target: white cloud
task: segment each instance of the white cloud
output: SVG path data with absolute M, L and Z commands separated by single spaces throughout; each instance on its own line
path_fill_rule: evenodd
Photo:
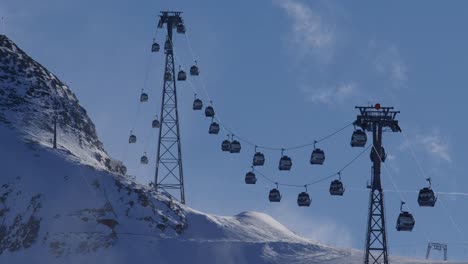
M 386 159 L 390 161 L 395 161 L 396 160 L 396 156 L 392 154 L 387 154 L 387 155 Z
M 394 61 L 392 64 L 391 76 L 392 76 L 394 80 L 399 81 L 405 81 L 407 78 L 407 69 L 405 64 L 401 61 Z
M 400 171 L 399 163 L 397 159 L 397 156 L 393 154 L 389 154 L 387 151 L 386 161 L 386 165 L 384 165 L 395 173 L 399 173 Z
M 393 83 L 394 87 L 399 87 L 403 86 L 408 77 L 408 70 L 406 65 L 400 54 L 399 50 L 393 46 L 382 51 L 375 57 L 374 64 L 376 71 L 382 74 L 387 76 Z M 377 48 L 375 41 L 371 41 L 369 45 L 370 48 Z
M 357 89 L 355 83 L 344 83 L 334 87 L 319 89 L 313 89 L 304 87 L 302 90 L 305 96 L 306 100 L 307 100 L 313 103 L 330 104 L 336 104 L 344 102 L 347 99 L 351 97 L 357 93 Z
M 448 162 L 452 161 L 451 157 L 449 153 L 449 147 L 447 143 L 442 142 L 442 141 L 439 136 L 439 135 L 434 134 L 432 135 L 427 135 L 418 137 L 420 142 L 425 148 L 427 152 Z
M 284 10 L 293 21 L 292 32 L 294 44 L 298 45 L 300 48 L 302 53 L 309 54 L 325 55 L 331 53 L 331 48 L 334 44 L 335 40 L 335 33 L 332 27 L 323 20 L 325 19 L 305 4 L 295 0 L 272 0 Z M 328 52 L 324 51 L 328 50 Z
M 401 149 L 406 149 L 411 146 L 408 144 L 413 144 L 413 146 L 421 148 L 427 153 L 433 157 L 450 163 L 453 161 L 450 154 L 450 149 L 449 144 L 442 139 L 438 130 L 434 130 L 431 134 L 418 134 L 412 139 L 408 138 L 408 140 L 412 141 L 411 143 L 407 141 L 401 145 Z

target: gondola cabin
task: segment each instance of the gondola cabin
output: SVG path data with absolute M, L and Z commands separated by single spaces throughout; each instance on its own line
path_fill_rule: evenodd
M 160 50 L 160 45 L 158 43 L 154 42 L 152 45 L 151 50 L 153 52 L 159 52 Z
M 313 165 L 323 165 L 325 158 L 325 154 L 323 150 L 317 148 L 313 150 L 311 155 L 310 162 Z
M 413 227 L 414 229 L 415 221 L 413 215 L 406 211 L 402 211 L 404 212 L 401 212 L 397 220 L 396 227 L 397 231 L 412 231 Z
M 343 195 L 345 190 L 344 187 L 343 183 L 339 180 L 333 180 L 330 185 L 329 191 L 331 195 L 337 196 L 341 196 Z
M 241 149 L 241 145 L 239 141 L 235 140 L 233 140 L 230 144 L 230 153 L 239 153 Z
M 264 154 L 260 152 L 256 152 L 253 157 L 253 166 L 263 166 L 265 162 L 265 158 Z
M 149 98 L 148 95 L 149 94 L 147 94 L 143 92 L 142 92 L 140 96 L 140 102 L 147 102 Z
M 366 145 L 367 139 L 367 134 L 362 130 L 355 130 L 352 135 L 351 142 L 351 146 L 354 147 L 363 147 Z
M 141 164 L 148 164 L 149 161 L 145 153 L 141 158 L 140 160 Z
M 136 143 L 137 139 L 137 137 L 135 135 L 131 134 L 129 138 L 129 143 L 131 144 Z
M 193 65 L 192 67 L 191 65 L 190 71 L 190 75 L 193 76 L 198 76 L 200 72 L 198 67 L 197 65 Z
M 291 169 L 292 165 L 292 161 L 290 157 L 286 156 L 282 156 L 280 159 L 279 164 L 279 170 L 284 171 L 289 171 Z
M 245 176 L 245 183 L 248 184 L 256 184 L 256 180 L 257 181 L 255 173 L 252 172 L 248 172 Z
M 152 123 L 152 128 L 159 128 L 160 127 L 160 123 L 158 119 L 157 118 L 153 120 Z
M 303 207 L 308 206 L 306 207 L 310 206 L 311 202 L 311 200 L 309 194 L 306 192 L 302 192 L 298 195 L 297 202 L 298 206 Z
M 269 196 L 269 201 L 272 202 L 280 202 L 282 197 L 280 191 L 277 189 L 272 189 L 271 191 L 270 189 Z
M 183 23 L 179 23 L 176 28 L 177 33 L 182 34 L 184 34 L 186 31 L 185 25 Z
M 210 125 L 209 130 L 209 134 L 218 134 L 220 130 L 220 125 L 218 123 L 214 122 L 213 121 Z
M 426 187 L 419 191 L 418 200 L 417 199 L 419 206 L 424 207 L 434 207 L 437 200 L 437 196 L 436 198 L 434 191 L 430 188 Z
M 203 107 L 203 102 L 199 99 L 194 99 L 193 106 L 193 110 L 201 110 Z
M 214 117 L 215 113 L 214 108 L 211 106 L 207 106 L 205 109 L 205 116 L 208 117 Z
M 185 81 L 187 77 L 187 75 L 185 71 L 181 70 L 180 69 L 177 76 L 177 80 L 180 81 Z
M 224 140 L 222 143 L 221 147 L 222 151 L 226 152 L 230 152 L 231 146 L 231 142 L 228 140 Z

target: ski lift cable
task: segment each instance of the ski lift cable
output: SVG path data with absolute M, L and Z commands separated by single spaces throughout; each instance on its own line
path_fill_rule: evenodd
M 442 197 L 438 197 L 438 199 L 437 199 L 444 209 L 445 213 L 448 217 L 453 226 L 457 231 L 460 236 L 461 239 L 465 239 L 465 236 L 464 236 L 462 231 L 461 231 L 460 227 L 453 217 L 450 213 L 448 209 L 445 204 L 445 202 L 440 198 Z M 468 241 L 465 240 L 465 243 L 468 244 Z
M 390 180 L 390 181 L 395 189 L 395 190 L 399 191 L 396 193 L 398 193 L 402 202 L 404 202 L 406 201 L 404 197 L 403 196 L 402 192 L 400 192 L 395 180 L 393 176 L 387 166 L 383 161 L 381 164 L 385 165 L 383 166 L 389 176 Z M 382 158 L 377 150 L 373 144 L 371 145 L 375 154 L 377 154 L 378 158 L 381 160 L 382 160 Z M 410 207 L 408 206 L 407 206 L 408 208 Z
M 457 231 L 461 237 L 462 238 L 464 238 L 463 234 L 459 226 L 456 222 L 452 216 L 449 212 L 445 205 L 440 196 L 439 195 L 438 199 L 442 205 L 445 211 L 445 213 L 448 217 L 451 222 L 451 223 Z M 403 191 L 400 191 L 397 187 L 394 181 L 394 179 L 388 169 L 385 163 L 383 163 L 385 168 L 387 172 L 390 177 L 391 181 L 395 188 L 397 193 L 399 194 L 403 202 L 404 200 L 402 196 Z M 377 154 L 378 156 L 378 153 L 379 152 L 375 151 Z M 410 207 L 408 206 L 407 206 L 408 208 Z
M 202 88 L 208 100 L 211 102 L 213 101 L 210 96 L 207 90 L 207 86 L 203 76 L 202 74 L 199 74 L 200 79 Z M 193 61 L 197 62 L 196 57 L 194 54 L 193 50 L 188 37 L 185 33 L 187 41 L 192 58 Z
M 390 180 L 390 181 L 397 192 L 400 197 L 402 205 L 401 206 L 406 203 L 406 207 L 411 211 L 412 211 L 409 205 L 405 201 L 405 199 L 402 192 L 400 192 L 395 180 L 393 176 L 385 162 L 382 162 L 384 168 L 389 176 Z M 382 158 L 380 154 L 377 150 L 373 144 L 372 143 L 372 147 L 375 154 L 376 153 L 379 159 L 382 160 Z M 424 233 L 425 238 L 429 241 L 429 237 L 428 237 L 427 233 Z
M 147 60 L 145 64 L 145 73 L 143 81 L 143 87 L 142 85 L 143 90 L 145 90 L 147 82 L 149 76 L 149 72 L 152 65 L 153 59 L 153 55 L 152 57 L 151 54 L 147 57 Z M 156 39 L 157 34 L 158 30 L 156 29 L 153 34 L 153 39 Z
M 436 194 L 441 195 L 445 195 L 462 196 L 468 196 L 468 193 L 458 192 L 446 192 L 440 191 L 442 192 L 436 192 Z M 386 189 L 385 192 L 389 192 L 398 193 L 398 192 L 405 193 L 410 193 L 415 194 L 419 193 L 419 190 L 402 190 Z
M 155 130 L 153 127 L 148 135 L 145 140 L 144 147 L 144 153 L 146 153 L 148 148 L 149 145 L 150 147 L 151 139 L 153 138 L 154 130 Z
M 407 135 L 402 131 L 402 133 L 406 141 L 409 146 L 412 157 L 417 164 L 422 177 L 425 179 L 428 177 L 425 177 L 426 174 L 421 164 L 421 163 L 417 157 L 412 143 L 409 139 Z M 459 226 L 451 214 L 443 201 L 439 195 L 438 199 L 442 205 L 443 208 L 451 223 L 457 231 L 462 238 L 464 238 L 463 234 Z
M 439 196 L 438 201 L 443 205 L 442 207 L 444 208 L 446 215 L 448 215 L 449 218 L 452 224 L 458 232 L 462 239 L 464 239 L 463 233 L 460 228 L 458 224 L 457 224 L 452 216 L 449 212 L 445 205 L 445 203 Z M 466 242 L 467 243 L 468 245 L 468 242 Z
M 177 62 L 179 62 L 179 65 L 184 65 L 184 60 L 182 60 L 182 58 L 178 56 L 176 52 L 175 53 L 174 45 L 171 40 L 171 44 L 173 48 L 174 54 L 175 57 Z M 187 81 L 189 82 L 190 87 L 196 96 L 197 93 L 198 95 L 197 89 L 194 84 L 189 77 L 188 79 L 187 77 Z M 209 98 L 209 96 L 206 97 Z M 192 56 L 193 58 L 193 55 Z
M 206 95 L 208 99 L 211 103 L 212 105 L 212 100 L 208 93 L 207 88 L 206 83 L 204 79 L 203 74 L 199 74 L 199 75 L 201 82 L 203 90 Z
M 312 183 L 306 184 L 307 185 L 312 185 L 323 181 L 338 175 L 342 175 L 340 174 L 351 165 L 358 159 L 366 152 L 368 151 L 368 149 L 372 146 L 369 146 L 360 152 L 360 153 L 347 163 L 337 172 L 336 173 L 329 176 L 316 181 Z
M 146 63 L 145 72 L 142 89 L 140 90 L 144 91 L 146 90 L 147 82 L 149 78 L 149 73 L 152 66 L 153 60 L 153 56 L 149 56 L 147 61 Z M 134 130 L 137 122 L 140 110 L 141 102 L 139 102 L 138 105 L 136 113 L 133 119 L 134 121 L 131 127 L 131 130 Z M 155 32 L 155 37 L 157 34 L 157 29 Z
M 146 63 L 145 72 L 143 83 L 143 90 L 147 89 L 146 88 L 147 82 L 149 77 L 149 73 L 153 63 L 153 57 L 155 56 L 148 56 L 148 59 Z M 150 55 L 152 55 L 151 53 Z
M 146 88 L 147 82 L 149 77 L 149 73 L 152 66 L 153 60 L 153 56 L 148 56 L 148 59 L 146 63 L 144 80 L 143 81 L 143 85 L 142 90 L 144 91 Z M 131 127 L 131 131 L 134 131 L 135 129 L 136 124 L 138 120 L 139 114 L 140 112 L 141 102 L 139 102 L 135 113 L 133 118 L 133 122 Z M 126 162 L 126 158 L 128 150 L 128 144 L 125 144 L 125 147 L 123 151 L 122 160 Z M 153 34 L 154 38 L 155 39 L 156 39 L 158 31 L 157 27 Z M 140 90 L 139 87 L 138 90 Z
M 253 142 L 245 138 L 240 136 L 232 130 L 225 125 L 220 119 L 220 118 L 215 116 L 215 118 L 218 122 L 225 130 L 231 134 L 235 135 L 239 140 L 258 149 L 270 150 L 277 151 L 286 151 L 299 149 L 314 145 L 315 144 L 323 141 L 330 138 L 335 135 L 352 125 L 352 123 L 350 123 L 339 129 L 333 132 L 332 133 L 312 142 L 295 146 L 289 147 L 277 147 L 260 145 Z
M 149 72 L 152 66 L 152 62 L 153 62 L 152 56 L 150 56 L 149 59 L 146 64 L 145 77 L 144 76 L 142 91 L 143 91 L 146 89 L 147 81 L 149 77 Z M 140 111 L 141 102 L 138 102 L 137 110 L 135 114 L 133 119 L 134 121 L 131 127 L 131 130 L 134 130 L 137 122 Z
M 184 33 L 189 49 L 189 50 L 193 60 L 195 61 L 195 54 L 193 49 L 188 35 L 189 35 L 187 31 L 185 34 Z
M 188 81 L 189 85 L 192 90 L 194 94 L 198 94 L 197 90 L 195 86 L 191 80 L 189 79 L 191 78 L 187 78 L 186 81 Z M 174 53 L 176 57 L 176 61 L 180 62 L 179 63 L 179 64 L 183 64 L 182 62 L 176 54 L 175 51 Z
M 443 192 L 437 191 L 439 192 L 435 192 L 436 194 L 441 195 L 446 195 L 461 196 L 468 196 L 468 193 L 458 192 Z
M 193 62 L 194 61 L 198 61 L 196 59 L 195 53 L 191 44 L 190 39 L 187 33 L 187 31 L 185 35 L 184 33 L 187 43 L 188 48 L 189 46 L 189 51 L 192 57 Z M 202 74 L 199 75 L 201 82 L 203 91 L 205 94 L 207 99 L 211 102 L 213 101 L 209 95 L 209 94 L 206 87 L 206 83 L 202 75 Z
M 152 67 L 153 63 L 153 57 L 155 56 L 151 56 L 151 53 L 148 57 L 145 68 L 145 74 L 144 76 L 142 89 L 143 91 L 146 90 L 147 84 L 149 77 L 149 73 Z M 157 34 L 158 30 L 156 29 L 154 33 L 154 39 L 156 39 Z
M 328 176 L 322 178 L 310 183 L 302 184 L 292 184 L 282 183 L 274 180 L 255 168 L 253 168 L 253 171 L 257 172 L 257 173 L 268 181 L 272 183 L 276 183 L 280 186 L 290 187 L 303 188 L 305 187 L 303 186 L 311 186 L 319 183 L 338 175 L 346 169 L 352 164 L 368 150 L 371 146 L 368 146 L 351 160 L 342 167 L 339 171 Z
M 178 56 L 176 52 L 174 43 L 170 40 L 174 55 L 175 58 L 179 65 L 183 65 L 183 60 Z M 197 94 L 196 88 L 195 87 L 189 78 L 186 79 L 189 81 L 190 87 L 194 93 L 195 94 Z M 175 76 L 174 77 L 175 79 Z
M 419 175 L 425 179 L 429 177 L 424 176 L 426 175 L 426 174 L 419 160 L 416 155 L 412 142 L 411 142 L 406 134 L 402 130 L 401 132 L 405 138 L 406 144 L 410 145 L 409 146 L 410 152 L 418 167 L 420 173 L 418 173 Z
M 442 206 L 451 223 L 457 231 L 461 239 L 465 239 L 466 239 L 464 235 L 458 224 L 450 213 L 447 207 L 446 207 L 445 203 L 441 197 L 438 197 L 438 200 L 441 205 L 442 203 Z M 465 243 L 468 244 L 468 241 L 466 240 L 465 241 Z
M 333 133 L 313 142 L 314 143 L 309 143 L 301 145 L 294 147 L 286 148 L 282 148 L 262 146 L 254 143 L 242 137 L 235 136 L 240 140 L 254 147 L 262 149 L 275 150 L 291 150 L 305 147 L 313 145 L 318 142 L 323 141 L 333 136 L 348 127 L 348 125 Z M 384 167 L 389 175 L 391 179 L 392 185 L 398 190 L 397 185 L 392 175 L 384 162 Z M 320 182 L 337 175 L 338 174 L 334 174 L 329 176 L 312 183 L 305 185 L 312 185 Z M 231 130 L 226 127 L 221 121 L 219 117 L 217 117 L 218 122 L 231 134 L 236 134 Z M 278 184 L 283 186 L 298 187 L 303 187 L 303 185 L 288 184 L 278 183 Z M 186 34 L 186 38 L 193 57 L 193 50 L 189 39 Z M 203 78 L 201 78 L 203 87 L 206 95 L 209 98 Z M 271 182 L 275 182 L 262 173 L 255 169 L 260 175 L 266 178 Z M 398 192 L 403 202 L 405 200 L 401 192 Z M 419 162 L 418 163 L 419 168 L 423 171 Z M 381 158 L 379 153 L 376 152 L 380 159 Z M 414 149 L 412 153 L 414 156 Z
M 406 203 L 406 207 L 411 211 L 411 209 L 409 205 L 405 202 L 405 199 L 402 192 L 400 192 L 395 180 L 393 176 L 385 162 L 382 162 L 384 168 L 389 176 L 390 180 L 390 181 L 397 192 L 400 197 L 402 205 L 401 206 Z M 371 145 L 375 154 L 377 154 L 378 157 L 381 161 L 382 159 L 382 158 L 380 154 L 377 150 L 373 144 Z M 427 233 L 424 233 L 425 238 L 429 241 L 429 237 L 428 237 Z
M 256 144 L 249 140 L 245 138 L 240 136 L 232 130 L 227 127 L 222 121 L 218 113 L 215 117 L 216 121 L 226 130 L 231 134 L 234 134 L 239 140 L 243 142 L 259 149 L 270 150 L 277 150 L 275 151 L 287 150 L 285 151 L 299 149 L 315 145 L 315 144 L 326 140 L 330 138 L 349 127 L 354 123 L 350 123 L 343 127 L 327 135 L 315 140 L 312 142 L 299 145 L 290 147 L 285 147 L 265 146 L 258 144 Z M 200 76 L 202 87 L 207 98 L 211 103 L 212 100 L 208 93 L 206 83 L 201 73 Z M 188 46 L 193 59 L 195 58 L 192 46 L 189 39 L 188 34 L 185 34 Z
M 136 124 L 138 120 L 139 115 L 141 106 L 141 103 L 139 103 L 136 110 L 135 115 L 134 113 L 133 123 L 132 123 L 130 132 L 132 135 L 135 130 Z M 125 144 L 125 146 L 122 155 L 122 161 L 125 162 L 127 161 L 127 156 L 129 149 L 128 144 Z
M 135 115 L 135 119 L 134 117 L 133 122 L 131 127 L 131 131 L 134 131 L 135 129 L 136 124 L 138 120 L 138 118 L 140 111 L 141 107 L 141 103 L 139 103 L 137 107 L 136 113 Z

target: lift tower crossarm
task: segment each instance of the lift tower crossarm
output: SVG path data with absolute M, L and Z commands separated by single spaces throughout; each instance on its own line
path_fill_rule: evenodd
M 164 24 L 170 25 L 173 27 L 181 23 L 183 23 L 182 17 L 180 16 L 182 13 L 183 12 L 171 11 L 161 11 L 160 19 L 158 23 L 158 28 L 163 28 Z
M 356 106 L 355 109 L 359 109 L 361 115 L 358 115 L 356 120 L 352 125 L 360 127 L 365 131 L 373 132 L 373 128 L 370 124 L 377 122 L 384 128 L 390 128 L 394 132 L 401 132 L 401 128 L 399 127 L 398 120 L 395 119 L 396 115 L 400 113 L 400 111 L 393 111 L 394 107 L 378 107 L 378 109 L 374 106 L 370 107 Z
M 353 124 L 354 126 L 359 127 L 364 131 L 371 132 L 373 137 L 372 147 L 372 151 L 378 155 L 371 155 L 373 164 L 372 169 L 372 174 L 369 203 L 368 224 L 366 239 L 366 249 L 364 259 L 364 264 L 388 264 L 387 240 L 385 224 L 385 214 L 383 198 L 383 191 L 381 181 L 381 166 L 383 154 L 382 139 L 383 129 L 389 128 L 391 132 L 402 132 L 398 124 L 398 120 L 395 119 L 399 111 L 395 111 L 393 107 L 382 107 L 379 103 L 374 106 L 357 106 L 354 108 L 359 110 L 359 114 Z

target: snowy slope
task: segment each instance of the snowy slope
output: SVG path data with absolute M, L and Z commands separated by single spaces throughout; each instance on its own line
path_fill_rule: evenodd
M 97 136 L 95 126 L 71 90 L 53 74 L 29 56 L 4 35 L 0 35 L 0 122 L 17 129 L 25 138 L 50 146 L 53 135 L 53 121 L 56 116 L 58 123 L 59 145 L 76 156 L 80 157 L 81 161 L 91 165 L 109 169 L 118 172 L 125 173 L 125 168 L 120 162 L 112 160 L 105 151 Z
M 0 254 L 0 263 L 156 263 L 161 264 L 206 263 L 257 263 L 261 264 L 286 263 L 362 263 L 362 252 L 332 248 L 303 238 L 289 230 L 266 214 L 255 212 L 244 212 L 232 217 L 210 215 L 191 209 L 116 172 L 115 166 L 108 166 L 111 162 L 97 136 L 93 124 L 70 90 L 53 75 L 21 51 L 8 39 L 0 36 Z M 49 120 L 52 112 L 58 113 L 62 121 L 61 145 L 55 151 L 50 144 L 50 128 L 41 121 Z M 392 258 L 392 263 L 428 263 L 423 261 Z M 40 80 L 38 87 L 33 80 Z M 103 159 L 95 159 L 98 153 Z
M 255 212 L 245 212 L 232 217 L 215 216 L 198 212 L 117 174 L 77 162 L 75 157 L 63 150 L 55 150 L 33 142 L 26 142 L 11 129 L 0 125 L 0 158 L 2 162 L 0 196 L 0 263 L 127 263 L 136 261 L 143 263 L 229 263 L 362 263 L 362 252 L 337 249 L 315 243 L 295 234 L 266 214 Z M 392 263 L 426 263 L 423 261 L 399 260 Z

